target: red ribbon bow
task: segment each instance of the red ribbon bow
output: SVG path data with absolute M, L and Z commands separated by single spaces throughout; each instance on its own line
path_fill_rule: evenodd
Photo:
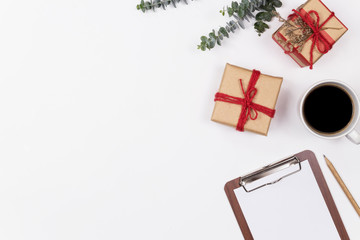
M 274 117 L 275 111 L 274 109 L 271 109 L 261 105 L 254 103 L 253 100 L 257 92 L 255 86 L 259 78 L 261 73 L 257 70 L 253 70 L 246 93 L 243 87 L 242 79 L 240 79 L 240 83 L 242 91 L 244 95 L 244 98 L 235 97 L 222 93 L 216 92 L 214 101 L 219 101 L 226 102 L 243 106 L 241 111 L 237 125 L 236 130 L 240 131 L 244 131 L 244 126 L 248 119 L 255 120 L 258 116 L 258 111 L 262 112 L 272 118 Z M 253 111 L 256 113 L 253 117 L 251 113 Z
M 330 16 L 320 25 L 320 18 L 318 12 L 312 10 L 307 13 L 303 14 L 298 11 L 294 9 L 293 8 L 294 13 L 301 17 L 302 20 L 312 29 L 313 33 L 313 34 L 308 38 L 312 40 L 312 43 L 310 51 L 310 69 L 313 69 L 313 53 L 315 46 L 315 44 L 320 53 L 324 54 L 328 52 L 332 47 L 332 45 L 321 33 L 321 31 L 324 25 L 334 16 L 334 12 L 331 12 Z M 315 14 L 315 18 L 312 17 L 311 14 Z M 289 17 L 293 15 L 293 14 L 289 16 Z

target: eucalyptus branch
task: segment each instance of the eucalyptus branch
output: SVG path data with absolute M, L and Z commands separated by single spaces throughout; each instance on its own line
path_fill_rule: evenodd
M 161 7 L 165 10 L 167 6 L 171 4 L 176 8 L 178 3 L 182 1 L 186 4 L 188 4 L 188 0 L 153 0 L 147 1 L 141 0 L 140 4 L 137 5 L 137 10 L 142 10 L 140 11 L 144 12 L 148 10 L 153 10 L 154 12 L 156 8 L 161 8 Z
M 219 12 L 224 16 L 226 13 L 229 17 L 233 17 L 234 19 L 227 23 L 226 27 L 220 27 L 218 31 L 213 30 L 212 32 L 207 35 L 210 37 L 202 36 L 200 45 L 198 45 L 198 49 L 200 49 L 203 51 L 214 48 L 216 44 L 221 45 L 221 41 L 225 37 L 229 38 L 229 34 L 234 32 L 239 28 L 245 29 L 244 20 L 250 21 L 249 19 L 255 18 L 254 28 L 260 36 L 269 26 L 264 22 L 270 22 L 273 18 L 279 16 L 275 9 L 282 6 L 281 0 L 241 0 L 241 2 L 232 2 L 230 6 L 225 7 Z

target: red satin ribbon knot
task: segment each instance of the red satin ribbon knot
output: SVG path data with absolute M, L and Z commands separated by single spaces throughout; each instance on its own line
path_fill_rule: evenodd
M 222 93 L 216 92 L 214 101 L 220 101 L 240 105 L 242 105 L 242 108 L 237 125 L 236 130 L 240 131 L 244 131 L 244 126 L 248 119 L 255 120 L 258 116 L 258 111 L 263 113 L 267 115 L 272 118 L 273 118 L 275 114 L 275 110 L 266 107 L 255 103 L 252 101 L 257 93 L 257 89 L 255 87 L 256 83 L 259 78 L 261 73 L 257 70 L 253 70 L 249 83 L 247 90 L 245 91 L 243 86 L 242 79 L 240 79 L 240 83 L 242 92 L 243 92 L 244 98 L 235 97 Z M 252 110 L 256 114 L 252 116 Z
M 313 33 L 313 34 L 308 38 L 312 40 L 312 43 L 310 51 L 310 69 L 313 69 L 313 53 L 315 46 L 315 44 L 320 53 L 324 54 L 328 52 L 332 48 L 332 44 L 321 34 L 321 31 L 324 25 L 334 16 L 334 12 L 331 12 L 330 16 L 320 25 L 320 19 L 319 15 L 317 11 L 312 10 L 307 13 L 303 14 L 298 11 L 294 9 L 293 8 L 294 13 L 301 17 L 302 20 L 312 29 Z M 315 14 L 315 18 L 312 17 L 311 14 Z M 294 15 L 295 14 L 291 14 L 289 17 Z

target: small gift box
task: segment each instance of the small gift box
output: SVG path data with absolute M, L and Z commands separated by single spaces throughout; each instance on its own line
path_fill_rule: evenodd
M 267 136 L 271 120 L 274 116 L 276 110 L 274 110 L 282 82 L 282 77 L 275 77 L 263 74 L 256 70 L 253 71 L 232 65 L 226 63 L 226 65 L 219 91 L 215 94 L 215 105 L 211 120 L 220 123 L 236 127 L 237 130 L 242 131 L 246 130 Z
M 282 47 L 286 54 L 289 54 L 301 67 L 310 66 L 311 70 L 314 63 L 324 54 L 331 50 L 333 45 L 348 29 L 320 0 L 310 0 L 303 4 L 296 10 L 293 9 L 293 12 L 284 23 L 273 35 L 273 39 Z

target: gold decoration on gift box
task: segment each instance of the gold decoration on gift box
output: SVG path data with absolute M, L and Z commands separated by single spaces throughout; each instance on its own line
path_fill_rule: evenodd
M 289 51 L 291 52 L 295 46 L 298 47 L 298 50 L 301 51 L 306 40 L 313 34 L 313 30 L 299 17 L 294 20 L 295 21 L 287 20 L 284 22 L 285 34 L 286 38 L 287 36 L 287 40 L 285 43 L 286 46 L 289 46 Z

